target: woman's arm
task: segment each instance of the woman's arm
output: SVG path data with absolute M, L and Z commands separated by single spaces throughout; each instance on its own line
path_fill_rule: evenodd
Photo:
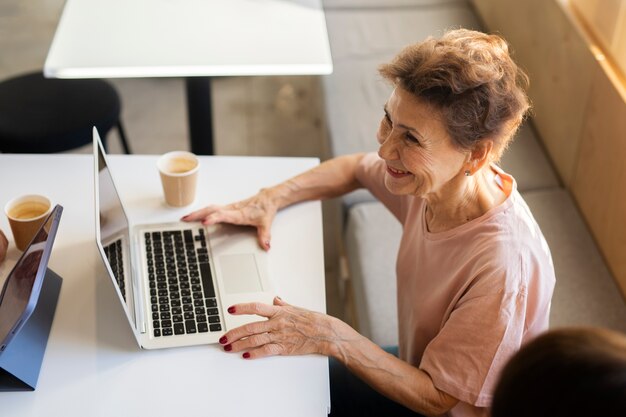
M 292 306 L 276 298 L 273 306 L 257 303 L 241 304 L 228 308 L 229 314 L 257 314 L 269 320 L 250 324 L 228 331 L 220 341 L 227 352 L 243 352 L 243 358 L 252 359 L 272 355 L 286 355 L 319 354 L 334 357 L 346 366 L 349 370 L 385 396 L 419 413 L 429 416 L 441 415 L 457 404 L 457 399 L 437 389 L 429 375 L 388 353 L 340 320 L 324 314 L 310 311 Z
M 364 154 L 354 154 L 328 160 L 314 168 L 275 186 L 260 190 L 257 194 L 245 200 L 223 206 L 211 205 L 182 217 L 182 221 L 201 221 L 206 225 L 221 223 L 227 223 L 253 226 L 257 228 L 259 243 L 267 251 L 270 246 L 270 235 L 271 225 L 278 210 L 301 201 L 332 198 L 353 191 L 361 186 L 356 176 L 356 169 Z
M 356 170 L 359 163 L 365 154 L 361 153 L 343 156 L 331 159 L 297 176 L 269 189 L 273 194 L 279 209 L 303 201 L 327 199 L 343 195 L 362 186 L 356 178 Z
M 399 403 L 412 410 L 427 416 L 438 416 L 445 413 L 458 403 L 457 399 L 436 388 L 432 380 L 428 374 L 387 352 L 371 341 L 358 333 L 344 322 L 334 319 L 333 328 L 344 329 L 335 332 L 348 337 L 340 337 L 328 344 L 326 355 L 334 357 L 342 363 L 353 373 L 377 391 L 394 401 Z

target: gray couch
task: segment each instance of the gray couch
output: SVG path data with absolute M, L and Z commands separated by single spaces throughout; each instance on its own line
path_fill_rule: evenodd
M 375 132 L 382 114 L 382 107 L 392 89 L 378 77 L 376 69 L 379 64 L 390 59 L 405 45 L 421 40 L 430 35 L 441 35 L 445 29 L 459 27 L 481 29 L 481 24 L 469 3 L 461 0 L 324 0 L 335 73 L 323 79 L 331 148 L 334 155 L 376 150 Z M 557 280 L 551 313 L 551 326 L 587 325 L 600 326 L 626 331 L 626 306 L 568 192 L 562 188 L 530 122 L 523 126 L 501 162 L 504 169 L 516 178 L 518 186 L 544 233 L 552 252 Z M 361 190 L 344 197 L 343 204 L 345 213 L 344 242 L 349 274 L 352 301 L 359 331 L 381 345 L 397 345 L 395 262 L 402 227 L 387 210 L 366 191 Z

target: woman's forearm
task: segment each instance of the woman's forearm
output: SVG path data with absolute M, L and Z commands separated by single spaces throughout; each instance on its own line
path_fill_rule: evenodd
M 419 413 L 429 416 L 437 416 L 446 412 L 457 404 L 457 399 L 437 389 L 429 375 L 423 371 L 409 364 L 386 352 L 373 342 L 358 333 L 348 325 L 334 318 L 332 325 L 334 336 L 328 344 L 324 353 L 335 358 L 345 365 L 349 370 L 383 395 Z
M 356 177 L 356 169 L 364 154 L 355 154 L 334 158 L 326 161 L 312 169 L 264 191 L 270 193 L 277 204 L 279 209 L 301 201 L 324 199 L 336 197 L 362 187 Z

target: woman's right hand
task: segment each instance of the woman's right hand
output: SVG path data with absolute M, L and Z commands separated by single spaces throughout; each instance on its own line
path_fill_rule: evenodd
M 1 229 L 0 232 L 0 263 L 2 263 L 5 259 L 8 248 L 8 241 Z
M 247 225 L 256 227 L 258 236 L 259 245 L 266 251 L 270 249 L 271 231 L 271 226 L 279 207 L 274 190 L 270 189 L 263 189 L 255 195 L 247 199 L 227 205 L 210 205 L 185 216 L 180 219 L 187 222 L 196 221 L 200 221 L 205 225 L 210 225 L 220 223 L 226 223 L 238 225 Z

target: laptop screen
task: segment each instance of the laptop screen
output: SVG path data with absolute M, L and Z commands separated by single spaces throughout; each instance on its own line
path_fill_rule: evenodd
M 20 258 L 6 279 L 0 298 L 0 350 L 4 350 L 9 341 L 30 316 L 37 302 L 58 225 L 63 207 L 57 205 L 48 217 Z
M 112 252 L 113 244 L 117 244 L 119 251 L 123 253 L 123 256 L 128 256 L 127 249 L 129 242 L 129 226 L 127 217 L 125 213 L 118 193 L 115 187 L 111 173 L 104 156 L 98 146 L 98 174 L 99 220 L 100 242 L 106 253 L 109 266 L 115 276 L 117 284 L 125 298 L 125 290 L 123 284 L 123 271 L 116 265 L 116 261 L 122 261 Z

